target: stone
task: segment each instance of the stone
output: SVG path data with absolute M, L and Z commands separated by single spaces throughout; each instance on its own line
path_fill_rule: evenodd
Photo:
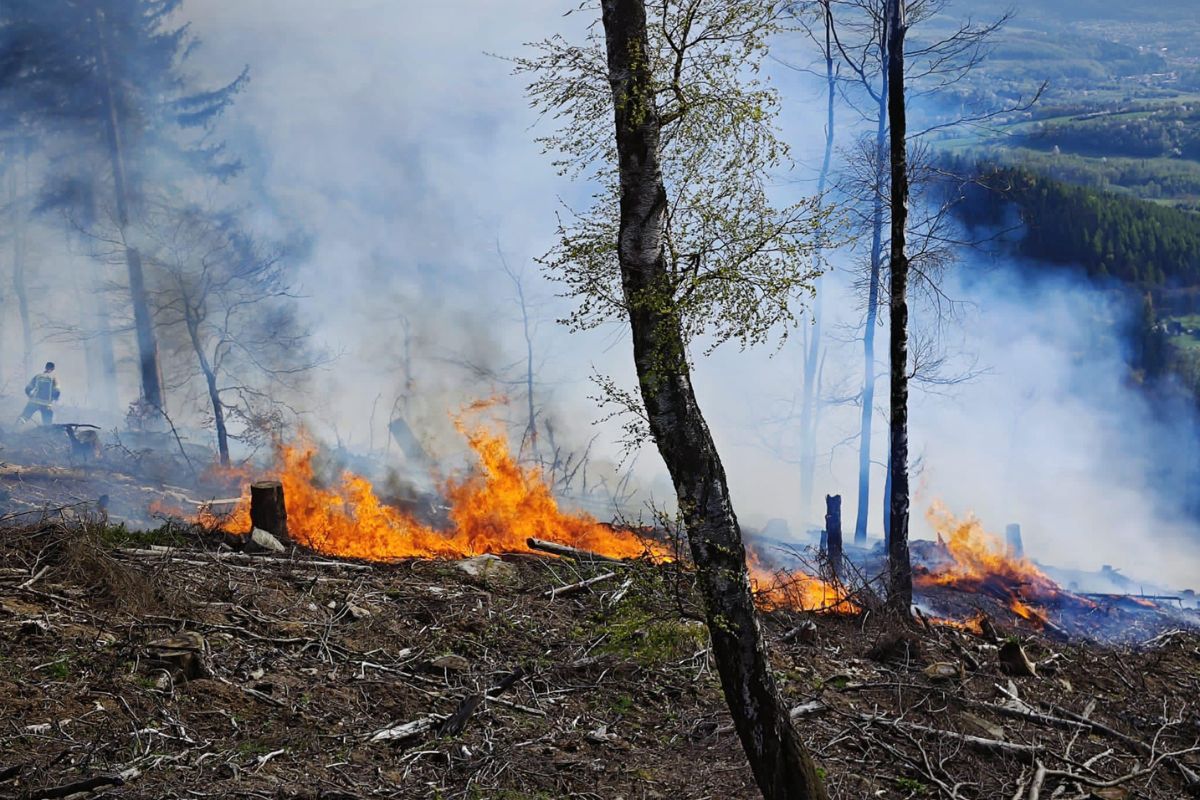
M 490 586 L 510 586 L 518 582 L 518 572 L 515 566 L 492 554 L 485 554 L 465 559 L 455 562 L 454 567 L 461 572 L 479 580 Z
M 346 613 L 354 620 L 361 620 L 372 616 L 371 612 L 365 608 L 350 603 L 346 603 Z
M 259 528 L 254 528 L 247 538 L 244 548 L 246 552 L 255 553 L 286 553 L 286 547 L 279 539 L 270 533 Z
M 470 662 L 464 657 L 454 654 L 446 654 L 434 659 L 430 662 L 430 667 L 437 669 L 453 672 L 464 672 L 470 669 Z
M 968 733 L 1001 741 L 1007 741 L 1006 731 L 1002 726 L 971 713 L 963 713 L 959 715 L 959 719 Z
M 928 665 L 923 671 L 927 678 L 934 681 L 956 680 L 960 680 L 964 677 L 962 665 L 950 662 L 935 662 Z

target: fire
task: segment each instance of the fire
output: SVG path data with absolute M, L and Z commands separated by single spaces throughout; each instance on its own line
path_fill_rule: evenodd
M 278 479 L 282 482 L 287 504 L 289 534 L 297 543 L 328 555 L 382 561 L 409 558 L 461 558 L 485 553 L 530 552 L 526 542 L 529 537 L 548 539 L 614 558 L 666 555 L 664 547 L 643 541 L 631 532 L 614 529 L 587 515 L 563 513 L 538 469 L 517 464 L 502 436 L 482 427 L 469 430 L 459 421 L 458 426 L 479 460 L 479 471 L 445 481 L 442 490 L 450 508 L 452 529 L 444 532 L 418 521 L 411 514 L 382 502 L 367 479 L 346 470 L 334 486 L 319 487 L 313 465 L 317 447 L 305 438 L 297 445 L 282 445 L 277 456 Z M 237 531 L 250 529 L 249 500 L 245 495 L 225 525 Z
M 666 545 L 642 538 L 630 530 L 612 528 L 585 514 L 563 512 L 539 469 L 519 464 L 512 454 L 503 435 L 484 426 L 468 427 L 460 416 L 454 423 L 477 458 L 478 469 L 442 482 L 441 494 L 449 507 L 450 530 L 438 530 L 404 511 L 381 501 L 368 479 L 345 470 L 334 485 L 321 487 L 313 466 L 318 447 L 304 436 L 298 444 L 278 448 L 276 470 L 286 498 L 289 534 L 297 543 L 327 555 L 381 561 L 409 558 L 455 559 L 486 553 L 531 552 L 526 540 L 535 538 L 553 541 L 612 558 L 648 557 L 661 561 L 671 558 Z M 854 611 L 843 589 L 801 572 L 771 572 L 751 553 L 749 567 L 759 606 L 765 610 L 784 608 Z M 222 524 L 229 529 L 244 531 L 250 528 L 249 498 L 246 494 Z
M 1059 586 L 1027 558 L 1015 558 L 1008 555 L 1000 538 L 984 530 L 980 521 L 971 515 L 962 520 L 957 518 L 936 502 L 927 512 L 927 519 L 936 531 L 949 559 L 948 563 L 934 567 L 927 573 L 915 575 L 915 581 L 918 587 L 952 586 L 961 590 L 986 593 L 1005 601 L 1012 612 L 1018 616 L 1041 625 L 1046 623 L 1045 615 L 1030 604 L 1034 601 L 1053 601 L 1063 593 Z
M 1027 558 L 1014 558 L 1009 556 L 1000 538 L 984 530 L 980 521 L 972 516 L 959 520 L 941 505 L 936 503 L 927 511 L 926 518 L 938 533 L 951 560 L 949 564 L 939 568 L 920 579 L 924 585 L 958 585 L 997 580 L 1007 585 L 1027 587 L 1035 594 L 1057 594 L 1059 586 Z

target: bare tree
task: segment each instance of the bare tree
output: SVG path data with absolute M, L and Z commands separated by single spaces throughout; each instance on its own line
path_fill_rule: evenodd
M 893 302 L 885 294 L 885 246 L 890 248 L 887 236 L 894 197 L 891 137 L 889 133 L 890 99 L 894 91 L 889 21 L 896 10 L 889 0 L 832 0 L 834 40 L 849 77 L 843 84 L 843 95 L 874 130 L 860 139 L 847 155 L 848 170 L 840 186 L 850 211 L 869 243 L 865 274 L 860 282 L 865 298 L 863 341 L 864 367 L 860 414 L 858 504 L 855 526 L 855 542 L 861 544 L 866 540 L 871 496 L 872 435 L 875 413 L 875 385 L 879 371 L 876 356 L 875 339 L 882 302 Z M 905 263 L 925 299 L 929 299 L 938 317 L 951 311 L 953 304 L 940 288 L 940 273 L 953 259 L 954 249 L 969 244 L 953 236 L 948 212 L 960 193 L 946 189 L 946 185 L 966 181 L 939 168 L 925 137 L 933 131 L 962 126 L 985 125 L 999 116 L 1028 107 L 1036 98 L 1004 108 L 986 108 L 938 119 L 922 130 L 906 131 L 907 235 Z M 1008 14 L 981 25 L 968 20 L 935 38 L 912 41 L 904 35 L 906 51 L 900 54 L 906 100 L 940 93 L 962 80 L 986 56 L 991 38 L 1010 19 Z M 950 0 L 906 0 L 903 4 L 904 30 L 947 15 Z M 889 466 L 884 505 L 885 534 L 891 529 L 893 474 Z M 930 382 L 947 383 L 945 378 L 928 376 Z
M 811 509 L 817 454 L 817 436 L 821 400 L 819 366 L 823 360 L 822 336 L 824 296 L 821 287 L 823 274 L 814 279 L 814 297 L 812 305 L 812 319 L 805 342 L 803 364 L 803 394 L 800 413 L 800 500 L 806 514 Z M 834 27 L 832 0 L 817 0 L 798 6 L 794 11 L 804 30 L 819 48 L 826 86 L 826 115 L 824 149 L 817 185 L 817 197 L 824 200 L 831 171 L 835 140 L 835 118 L 840 60 L 833 37 Z M 821 252 L 819 247 L 814 250 L 814 265 L 821 269 Z
M 280 397 L 288 391 L 295 392 L 305 375 L 328 360 L 324 354 L 312 350 L 309 330 L 299 322 L 294 302 L 296 297 L 277 250 L 267 250 L 237 227 L 231 214 L 211 214 L 194 207 L 179 209 L 163 205 L 149 212 L 147 263 L 153 268 L 153 279 L 148 292 L 155 321 L 167 341 L 177 332 L 181 364 L 186 353 L 192 366 L 184 372 L 202 378 L 221 464 L 230 464 L 231 421 L 240 422 L 243 436 L 258 436 L 281 427 L 283 411 L 290 410 Z
M 889 302 L 890 330 L 889 355 L 891 364 L 889 465 L 891 488 L 888 502 L 890 509 L 890 527 L 888 539 L 889 576 L 888 591 L 889 604 L 894 612 L 907 615 L 912 603 L 912 571 L 908 543 L 909 501 L 908 446 L 908 285 L 909 264 L 906 249 L 906 227 L 908 220 L 909 187 L 908 182 L 905 58 L 904 49 L 907 26 L 904 0 L 889 0 L 886 19 L 887 45 L 888 104 L 890 171 L 890 215 Z

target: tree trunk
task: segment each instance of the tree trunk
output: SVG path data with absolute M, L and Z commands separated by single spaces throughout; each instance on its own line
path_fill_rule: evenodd
M 119 411 L 117 387 L 117 370 L 112 330 L 107 299 L 102 281 L 97 280 L 94 292 L 95 335 L 93 343 L 98 363 L 98 379 L 93 385 L 99 393 L 101 407 L 106 410 Z
M 776 687 L 758 625 L 745 562 L 745 551 L 721 461 L 693 393 L 680 322 L 668 303 L 661 302 L 668 278 L 664 239 L 667 204 L 659 152 L 661 132 L 649 63 L 644 0 L 602 0 L 609 78 L 613 94 L 620 187 L 620 221 L 618 252 L 624 298 L 629 308 L 635 362 L 650 429 L 674 483 L 704 601 L 714 657 L 730 713 L 759 788 L 767 800 L 826 800 L 814 763 L 793 726 Z
M 815 474 L 817 435 L 820 398 L 817 377 L 823 320 L 823 305 L 822 276 L 818 276 L 814 285 L 815 294 L 812 310 L 813 318 L 811 333 L 804 361 L 804 393 L 801 411 L 801 503 L 805 515 L 810 513 Z M 835 120 L 836 78 L 832 36 L 832 12 L 829 0 L 825 0 L 824 7 L 826 32 L 824 53 L 826 64 L 827 94 L 825 150 L 817 188 L 818 197 L 823 197 L 831 167 L 835 136 L 834 132 Z M 820 268 L 821 253 L 818 248 L 814 253 L 814 263 Z
M 129 208 L 131 189 L 126 169 L 121 122 L 115 95 L 115 79 L 112 74 L 104 27 L 103 13 L 99 11 L 96 23 L 100 59 L 104 77 L 103 100 L 106 107 L 106 134 L 113 177 L 117 220 L 125 252 L 139 358 L 139 372 L 143 399 L 154 408 L 165 411 L 156 338 L 146 290 L 142 260 L 140 250 L 128 241 L 130 221 Z
M 276 481 L 255 482 L 250 486 L 251 504 L 250 511 L 251 527 L 266 531 L 285 543 L 290 541 L 287 524 L 287 517 L 284 490 L 282 484 Z
M 890 253 L 890 456 L 892 484 L 889 504 L 891 509 L 889 545 L 889 604 L 894 613 L 908 616 L 912 602 L 912 573 L 908 542 L 909 508 L 908 443 L 908 329 L 907 283 L 909 266 L 906 254 L 906 229 L 908 210 L 908 192 L 904 66 L 904 51 L 906 28 L 904 0 L 888 0 L 887 28 L 888 38 L 888 104 L 891 178 L 890 197 L 891 232 Z
M 876 377 L 875 356 L 875 337 L 878 313 L 881 276 L 884 211 L 883 198 L 887 142 L 887 109 L 886 102 L 888 83 L 886 73 L 883 78 L 877 115 L 874 204 L 872 214 L 872 237 L 869 284 L 864 334 L 864 378 L 860 424 L 858 500 L 854 539 L 856 545 L 862 546 L 866 544 L 870 501 L 870 481 L 872 434 Z
M 33 336 L 26 275 L 28 253 L 26 227 L 28 223 L 27 200 L 29 187 L 28 164 L 28 144 L 25 143 L 19 160 L 14 161 L 10 175 L 10 198 L 12 214 L 13 270 L 13 288 L 16 299 L 22 335 L 22 381 L 28 380 L 33 371 Z M 24 187 L 17 172 L 24 169 Z
M 826 504 L 825 527 L 827 550 L 827 555 L 832 573 L 834 577 L 840 579 L 842 574 L 842 567 L 844 555 L 842 523 L 842 499 L 840 495 L 826 495 L 825 500 Z
M 216 373 L 207 357 L 199 335 L 198 323 L 189 311 L 186 316 L 185 323 L 194 352 L 205 380 L 213 415 L 220 463 L 227 467 L 230 463 L 228 436 L 223 404 L 220 398 Z M 186 296 L 182 299 L 185 304 L 189 302 Z

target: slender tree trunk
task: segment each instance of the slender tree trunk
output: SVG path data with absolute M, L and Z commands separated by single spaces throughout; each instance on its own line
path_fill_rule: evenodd
M 810 513 L 815 476 L 817 435 L 820 398 L 817 382 L 823 320 L 823 278 L 819 275 L 815 282 L 815 295 L 812 308 L 813 318 L 811 333 L 805 357 L 804 392 L 801 414 L 801 502 L 805 515 Z M 835 115 L 836 79 L 832 37 L 832 11 L 828 0 L 824 1 L 826 35 L 824 54 L 826 63 L 827 95 L 825 150 L 817 188 L 818 197 L 823 197 L 831 167 L 835 136 Z M 821 254 L 819 248 L 814 254 L 815 265 L 821 267 Z
M 98 367 L 99 379 L 97 383 L 101 407 L 110 411 L 119 411 L 116 360 L 108 302 L 103 280 L 95 280 L 94 299 L 94 325 L 96 333 L 93 341 L 95 352 L 99 362 Z
M 206 354 L 198 332 L 198 322 L 189 314 L 185 322 L 191 344 L 205 380 L 213 415 L 220 464 L 227 467 L 231 462 L 226 421 L 223 404 L 220 397 L 216 373 Z
M 27 380 L 33 370 L 33 336 L 26 271 L 28 255 L 27 240 L 28 209 L 27 200 L 29 186 L 28 165 L 28 145 L 24 144 L 18 160 L 14 161 L 10 177 L 10 199 L 12 211 L 13 273 L 13 288 L 17 304 L 22 336 L 22 380 Z M 20 180 L 19 173 L 23 169 L 24 181 Z
M 864 378 L 860 424 L 859 479 L 857 509 L 854 538 L 856 545 L 862 546 L 866 543 L 870 503 L 870 481 L 872 437 L 876 375 L 875 352 L 875 339 L 878 314 L 882 266 L 884 211 L 883 199 L 885 171 L 887 159 L 887 109 L 886 102 L 888 83 L 886 71 L 883 78 L 877 115 L 874 199 L 872 213 L 872 235 L 867 305 L 864 332 Z
M 609 78 L 613 94 L 620 186 L 620 221 L 618 251 L 624 297 L 628 304 L 635 362 L 650 428 L 674 484 L 704 600 L 714 656 L 731 715 L 761 792 L 769 800 L 826 800 L 814 763 L 793 726 L 774 680 L 757 621 L 745 561 L 745 551 L 721 461 L 694 395 L 679 317 L 660 299 L 669 279 L 664 244 L 667 201 L 660 161 L 660 123 L 653 101 L 653 82 L 649 64 L 644 0 L 602 0 Z
M 535 373 L 533 339 L 523 286 L 520 280 L 515 280 L 522 314 L 523 331 L 526 348 L 526 374 L 525 378 L 527 394 L 527 426 L 525 436 L 529 443 L 531 455 L 534 461 L 540 465 L 541 460 L 537 429 L 537 417 L 534 388 L 535 384 Z
M 128 241 L 130 221 L 129 206 L 131 190 L 127 174 L 120 116 L 115 94 L 115 79 L 112 73 L 102 13 L 98 13 L 96 22 L 100 60 L 104 75 L 103 100 L 106 107 L 105 117 L 108 148 L 114 181 L 114 191 L 118 224 L 124 245 L 129 278 L 130 293 L 139 358 L 139 371 L 143 399 L 154 408 L 165 411 L 165 406 L 156 338 L 145 285 L 144 271 L 140 250 Z
M 890 270 L 890 442 L 892 487 L 889 502 L 891 509 L 889 545 L 889 604 L 894 612 L 907 616 L 912 602 L 912 573 L 908 542 L 909 508 L 908 441 L 908 320 L 907 285 L 909 265 L 906 253 L 906 229 L 909 197 L 907 172 L 905 86 L 904 81 L 904 50 L 906 27 L 904 0 L 888 0 L 888 110 L 890 133 L 891 178 L 890 205 L 891 225 Z

